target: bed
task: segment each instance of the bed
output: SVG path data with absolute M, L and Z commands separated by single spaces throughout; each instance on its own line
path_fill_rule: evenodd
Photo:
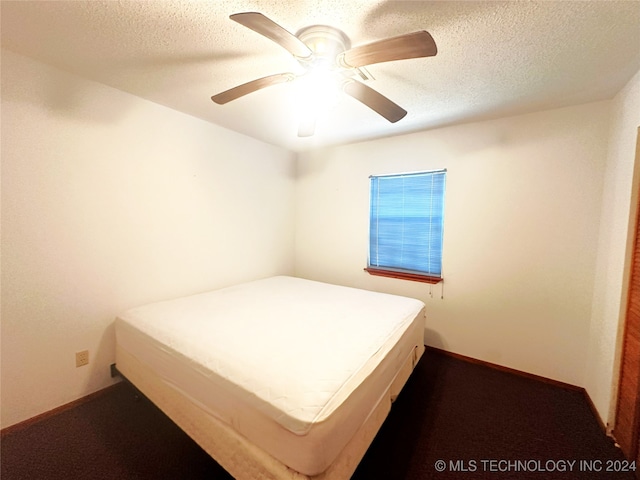
M 236 479 L 346 479 L 350 478 L 389 412 L 391 406 L 423 353 L 424 303 L 414 299 L 284 276 L 278 276 L 128 310 L 116 318 L 116 364 L 119 372 L 153 402 Z

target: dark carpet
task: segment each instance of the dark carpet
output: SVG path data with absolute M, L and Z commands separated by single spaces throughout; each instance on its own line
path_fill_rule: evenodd
M 506 479 L 609 479 L 634 480 L 634 473 L 618 471 L 627 466 L 621 453 L 602 432 L 582 393 L 467 362 L 428 349 L 393 407 L 389 416 L 354 475 L 353 479 L 437 479 L 441 480 Z M 3 437 L 1 444 L 1 480 L 34 479 L 228 479 L 232 478 L 164 415 L 145 398 L 137 399 L 133 388 L 123 382 L 105 395 Z

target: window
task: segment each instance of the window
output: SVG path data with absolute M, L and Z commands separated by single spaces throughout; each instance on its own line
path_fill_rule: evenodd
M 366 271 L 372 274 L 421 281 L 429 283 L 438 283 L 442 278 L 442 248 L 444 201 L 446 170 L 425 172 L 375 176 L 370 176 L 370 228 L 368 265 Z

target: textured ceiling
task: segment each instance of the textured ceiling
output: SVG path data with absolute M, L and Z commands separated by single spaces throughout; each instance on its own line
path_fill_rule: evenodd
M 344 143 L 429 128 L 612 98 L 640 68 L 640 1 L 532 1 L 494 2 L 330 0 L 90 1 L 1 1 L 3 47 L 264 141 L 298 151 L 329 144 Z M 228 19 L 230 14 L 258 10 L 292 33 L 309 24 L 329 24 L 346 32 L 353 46 L 418 30 L 429 30 L 438 47 L 438 56 L 372 65 L 368 69 L 375 79 L 366 83 L 408 110 L 406 117 L 393 125 L 347 95 L 319 120 L 314 138 L 297 138 L 295 82 L 269 87 L 222 106 L 214 104 L 209 97 L 229 88 L 266 75 L 295 70 L 297 63 L 285 50 L 264 37 Z

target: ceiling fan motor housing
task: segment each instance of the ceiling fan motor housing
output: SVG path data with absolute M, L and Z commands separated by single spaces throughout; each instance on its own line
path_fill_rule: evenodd
M 300 29 L 295 36 L 310 48 L 315 53 L 310 60 L 303 59 L 299 59 L 303 66 L 310 67 L 320 66 L 331 69 L 339 67 L 336 63 L 336 57 L 340 54 L 351 48 L 351 42 L 349 38 L 345 33 L 338 29 L 327 25 L 313 25 Z

